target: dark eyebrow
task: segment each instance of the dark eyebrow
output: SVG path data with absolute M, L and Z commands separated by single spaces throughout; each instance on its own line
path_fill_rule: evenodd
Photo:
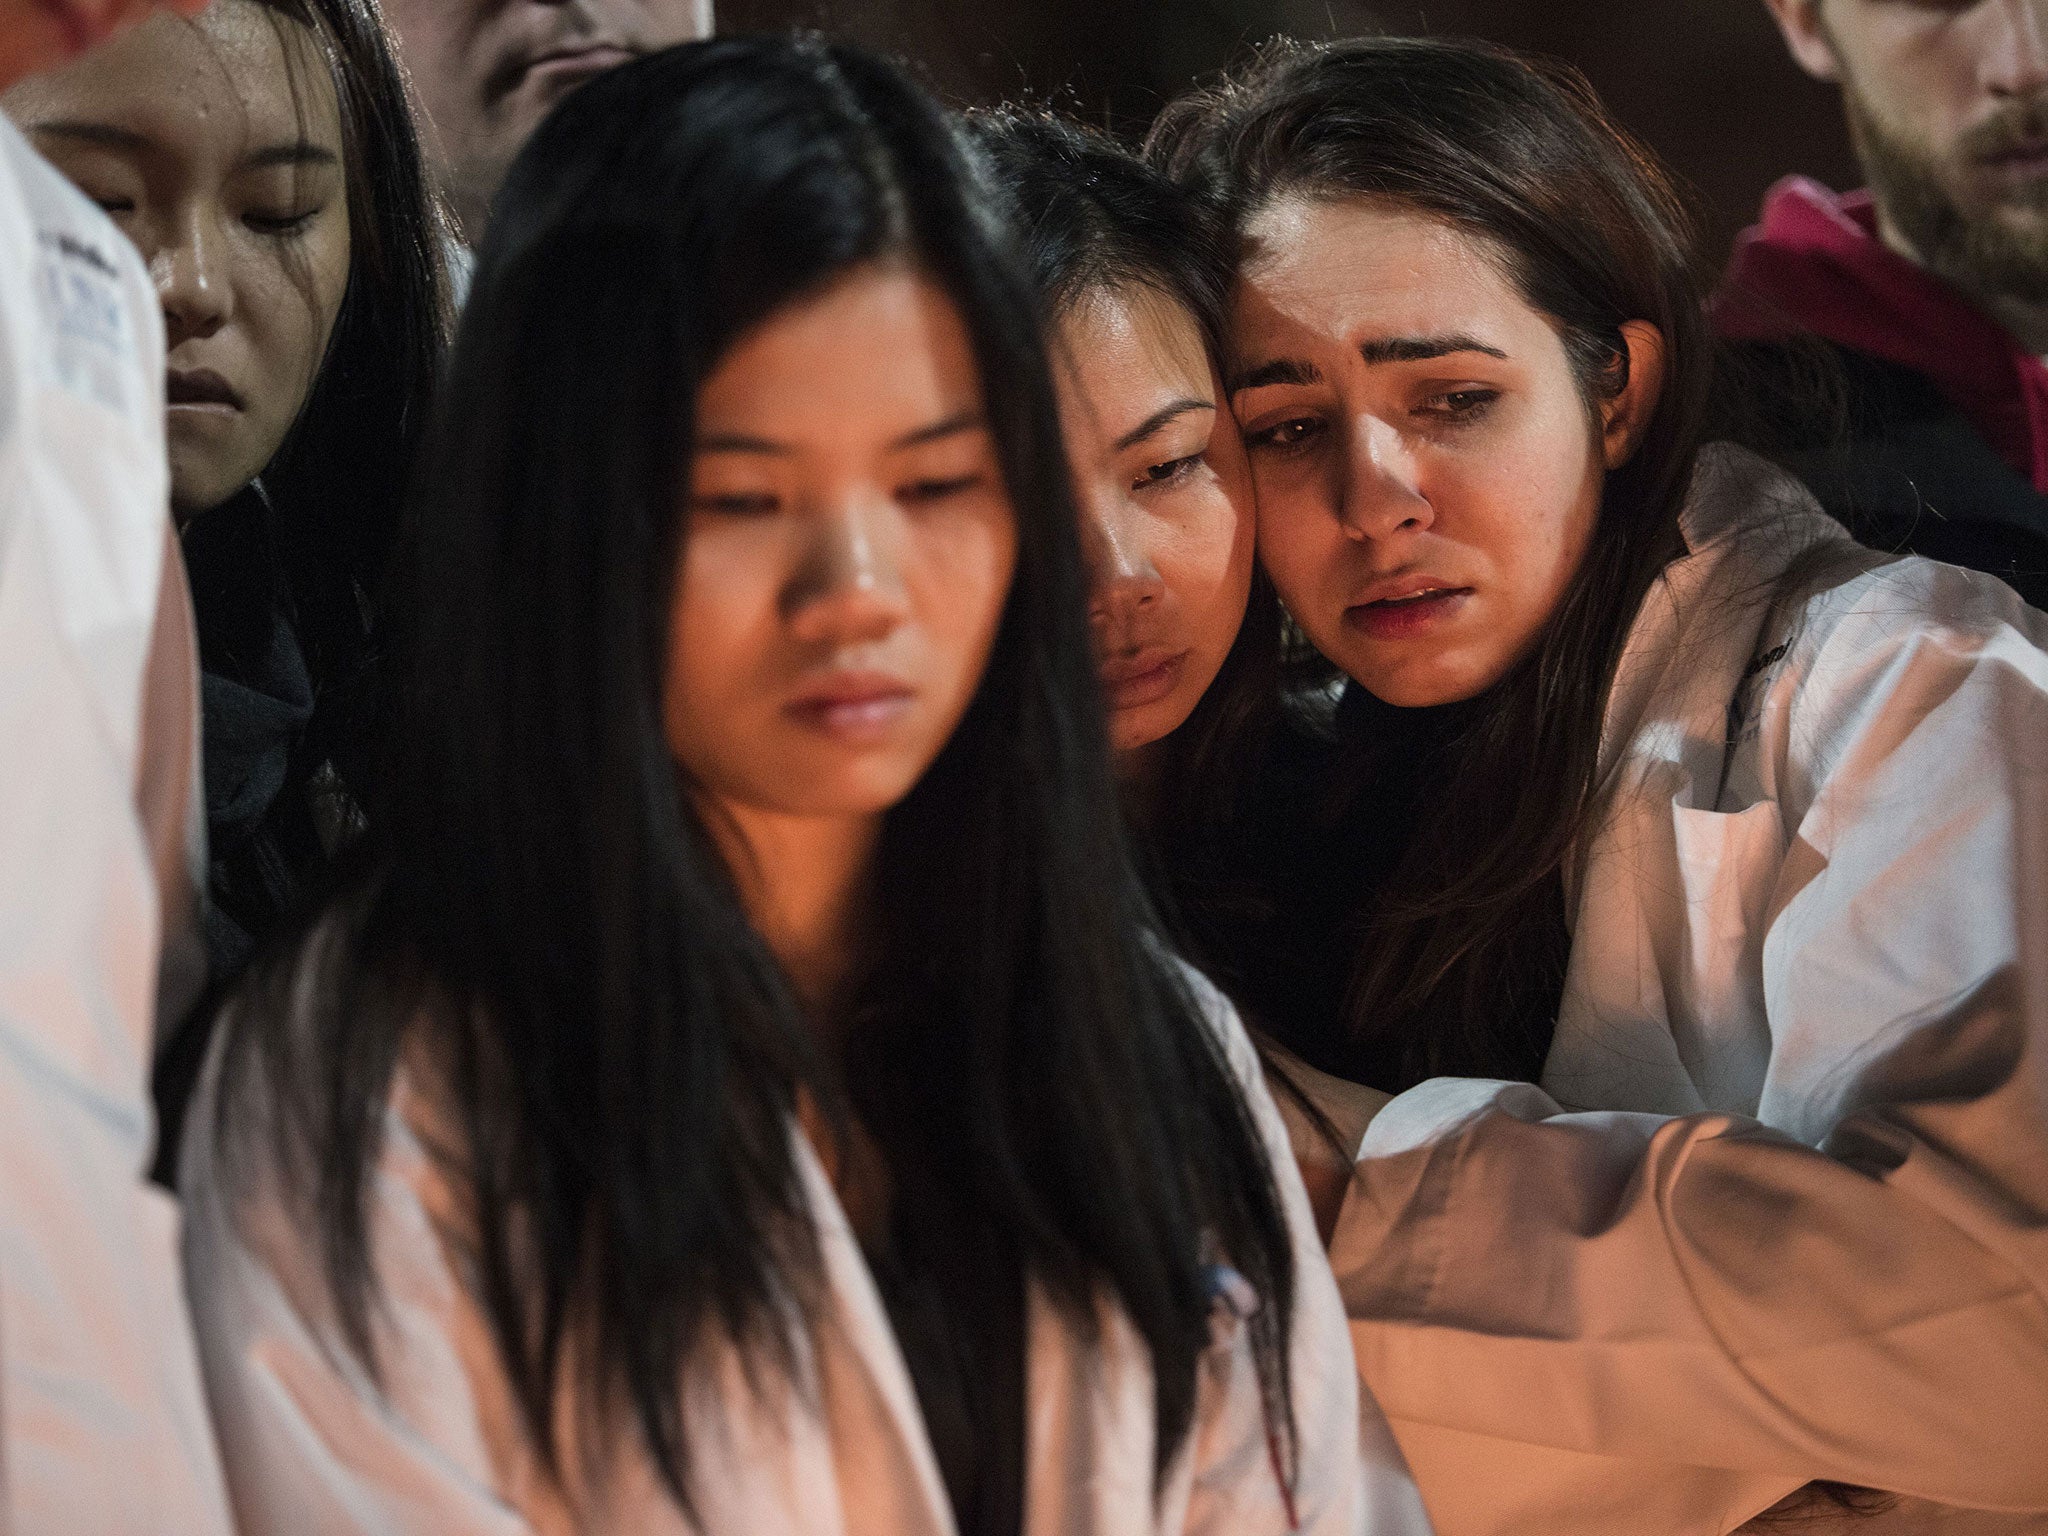
M 977 408 L 971 408 L 914 431 L 898 439 L 891 445 L 892 449 L 900 450 L 921 445 L 962 433 L 982 429 L 985 424 L 981 411 Z
M 152 148 L 152 141 L 136 131 L 109 124 L 78 120 L 54 120 L 31 123 L 27 131 L 35 135 L 46 135 L 128 153 L 140 152 Z M 317 165 L 339 165 L 340 157 L 331 149 L 304 139 L 293 142 L 282 142 L 254 151 L 243 160 L 241 169 L 259 169 L 280 166 Z
M 242 163 L 242 168 L 247 169 L 305 165 L 335 166 L 340 164 L 340 158 L 333 150 L 306 140 L 290 143 L 280 143 L 252 152 Z
M 1114 450 L 1120 452 L 1145 440 L 1179 417 L 1193 411 L 1216 411 L 1215 403 L 1191 398 L 1186 398 L 1174 402 L 1155 412 L 1136 427 L 1115 441 Z
M 1314 364 L 1298 359 L 1277 359 L 1260 365 L 1236 376 L 1229 382 L 1228 393 L 1233 396 L 1246 390 L 1273 385 L 1313 385 L 1323 382 L 1323 374 Z
M 1423 361 L 1466 352 L 1475 352 L 1506 361 L 1507 354 L 1468 335 L 1450 334 L 1434 336 L 1399 336 L 1375 339 L 1362 344 L 1359 352 L 1368 365 Z
M 726 433 L 699 437 L 695 445 L 695 452 L 728 452 L 764 455 L 788 455 L 791 451 L 788 447 L 768 440 L 742 434 Z
M 34 122 L 25 126 L 30 135 L 46 135 L 120 151 L 134 152 L 146 148 L 149 142 L 139 133 L 107 124 L 84 121 L 62 119 Z
M 906 449 L 965 432 L 982 429 L 985 420 L 978 409 L 963 411 L 905 435 L 889 445 L 892 451 Z M 766 439 L 738 433 L 720 433 L 700 437 L 695 446 L 697 452 L 728 452 L 778 456 L 788 456 L 794 452 L 791 446 Z

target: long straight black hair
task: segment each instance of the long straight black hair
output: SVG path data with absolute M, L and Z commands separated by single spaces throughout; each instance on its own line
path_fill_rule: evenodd
M 1273 1180 L 1245 1102 L 1177 965 L 1156 942 L 1120 825 L 1087 629 L 1075 513 L 1032 293 L 950 121 L 893 67 L 822 42 L 724 40 L 683 46 L 620 68 L 576 92 L 542 127 L 511 172 L 481 253 L 417 499 L 390 811 L 363 879 L 291 958 L 256 974 L 238 1010 L 219 1147 L 231 1175 L 280 1157 L 319 1236 L 343 1325 L 366 1358 L 375 1273 L 363 1205 L 396 1062 L 427 1059 L 453 1107 L 480 1236 L 480 1294 L 535 1445 L 559 1469 L 555 1411 L 566 1361 L 588 1361 L 596 1403 L 636 1425 L 680 1504 L 691 1507 L 682 1371 L 715 1338 L 736 1340 L 751 1361 L 788 1366 L 785 1302 L 814 1295 L 816 1250 L 792 1159 L 791 1113 L 800 1089 L 843 1107 L 879 1143 L 911 1219 L 965 1243 L 992 1238 L 1085 1330 L 1099 1296 L 1119 1302 L 1151 1349 L 1161 1469 L 1187 1437 L 1209 1322 L 1204 1267 L 1217 1250 L 1268 1298 L 1254 1342 L 1283 1403 L 1292 1252 Z M 886 817 L 878 855 L 876 944 L 845 1077 L 823 1060 L 791 988 L 744 912 L 662 734 L 660 709 L 697 389 L 737 336 L 840 275 L 878 261 L 908 264 L 951 296 L 971 337 L 1019 538 L 1016 574 L 984 679 L 959 729 L 916 789 Z M 278 1105 L 276 1144 L 231 1134 L 241 1102 Z
M 1631 626 L 1656 575 L 1684 549 L 1678 522 L 1704 429 L 1714 358 L 1705 323 L 1693 225 L 1685 200 L 1650 152 L 1613 121 L 1576 71 L 1473 41 L 1368 37 L 1324 46 L 1273 44 L 1240 75 L 1169 106 L 1148 145 L 1160 164 L 1224 201 L 1236 229 L 1277 197 L 1363 198 L 1416 210 L 1456 226 L 1500 254 L 1528 302 L 1557 326 L 1589 413 L 1626 386 L 1629 362 L 1620 327 L 1641 319 L 1661 330 L 1667 355 L 1661 400 L 1632 459 L 1608 476 L 1588 555 L 1536 648 L 1501 682 L 1457 717 L 1416 824 L 1387 883 L 1367 899 L 1347 1007 L 1348 1059 L 1317 1064 L 1391 1091 L 1439 1074 L 1535 1079 L 1547 1054 L 1568 958 L 1563 876 L 1599 797 L 1598 756 L 1606 700 Z M 1379 723 L 1397 732 L 1407 711 L 1385 710 Z
M 374 656 L 374 616 L 399 530 L 405 493 L 439 382 L 450 322 L 446 255 L 449 226 L 428 181 L 408 89 L 374 0 L 255 0 L 263 9 L 311 31 L 338 100 L 351 263 L 337 317 L 305 404 L 261 478 L 291 619 L 305 656 L 317 703 L 312 757 L 340 754 L 361 778 L 367 771 L 372 703 L 363 677 Z
M 1048 111 L 1012 107 L 968 117 L 973 135 L 1010 199 L 1025 256 L 1049 320 L 1055 322 L 1091 295 L 1146 290 L 1179 306 L 1197 327 L 1220 374 L 1222 368 L 1225 310 L 1235 275 L 1221 210 L 1197 189 L 1171 180 L 1107 134 Z M 1276 717 L 1288 649 L 1279 600 L 1262 568 L 1255 568 L 1240 629 L 1208 691 L 1165 743 L 1164 762 L 1143 820 L 1154 837 L 1179 847 L 1204 843 L 1235 816 L 1245 774 Z M 1191 862 L 1168 853 L 1163 874 L 1170 880 Z M 1218 432 L 1235 432 L 1226 401 L 1219 400 Z

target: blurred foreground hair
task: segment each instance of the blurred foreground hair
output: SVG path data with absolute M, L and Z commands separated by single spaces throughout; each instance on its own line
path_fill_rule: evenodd
M 479 1289 L 533 1440 L 559 1474 L 562 1373 L 581 1370 L 607 1437 L 635 1424 L 682 1507 L 691 1508 L 684 1372 L 714 1342 L 736 1344 L 757 1382 L 792 1366 L 792 1327 L 817 1300 L 816 1237 L 794 1167 L 792 1116 L 801 1091 L 874 1136 L 892 1175 L 896 1224 L 925 1248 L 1000 1253 L 1092 1337 L 1099 1300 L 1119 1302 L 1151 1350 L 1162 1470 L 1188 1435 L 1207 1330 L 1211 1243 L 1270 1300 L 1254 1320 L 1259 1363 L 1282 1395 L 1292 1250 L 1248 1109 L 1180 972 L 1159 946 L 1120 828 L 1088 635 L 1074 509 L 1032 294 L 950 121 L 894 68 L 821 41 L 687 44 L 585 85 L 546 122 L 510 173 L 485 241 L 426 463 L 402 590 L 408 622 L 389 815 L 361 880 L 294 955 L 257 973 L 237 1012 L 220 1149 L 229 1169 L 284 1155 L 353 1344 L 367 1359 L 375 1278 L 363 1207 L 396 1065 L 427 1065 L 453 1107 L 479 1234 Z M 843 1070 L 824 1058 L 788 981 L 751 925 L 665 740 L 661 716 L 697 391 L 738 337 L 790 304 L 873 263 L 903 263 L 943 289 L 966 323 L 1018 531 L 1017 571 L 983 683 L 953 740 L 884 826 L 875 875 L 877 945 L 850 1015 Z M 276 1137 L 237 1135 L 238 1101 L 280 1105 Z

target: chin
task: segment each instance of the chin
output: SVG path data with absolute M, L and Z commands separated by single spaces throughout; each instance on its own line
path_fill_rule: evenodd
M 180 522 L 188 521 L 229 501 L 256 477 L 223 473 L 213 465 L 178 453 L 174 446 L 170 458 L 171 505 Z
M 759 797 L 760 801 L 786 816 L 811 819 L 838 819 L 868 817 L 886 813 L 908 797 L 922 777 L 922 772 L 856 771 L 844 774 L 820 776 L 794 786 L 786 781 Z
M 1110 713 L 1109 731 L 1112 750 L 1118 754 L 1132 753 L 1160 742 L 1182 726 L 1199 700 L 1199 696 L 1185 703 L 1171 699 L 1131 711 Z
M 1367 667 L 1354 670 L 1347 666 L 1346 671 L 1358 684 L 1384 703 L 1398 708 L 1423 709 L 1463 702 L 1486 692 L 1499 679 L 1493 676 L 1443 672 L 1429 669 L 1408 669 L 1392 670 Z

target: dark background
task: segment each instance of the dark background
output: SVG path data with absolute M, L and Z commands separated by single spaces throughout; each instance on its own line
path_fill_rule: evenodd
M 1163 98 L 1275 32 L 1320 38 L 1377 30 L 1480 37 L 1569 60 L 1587 73 L 1615 113 L 1660 152 L 1700 196 L 1710 254 L 1717 262 L 1776 177 L 1796 169 L 1842 189 L 1857 182 L 1835 92 L 1801 74 L 1787 56 L 1761 0 L 1439 0 L 1423 5 L 1369 0 L 716 0 L 720 30 L 753 31 L 812 25 L 917 62 L 930 82 L 952 102 L 1049 101 L 1125 131 L 1141 130 Z

